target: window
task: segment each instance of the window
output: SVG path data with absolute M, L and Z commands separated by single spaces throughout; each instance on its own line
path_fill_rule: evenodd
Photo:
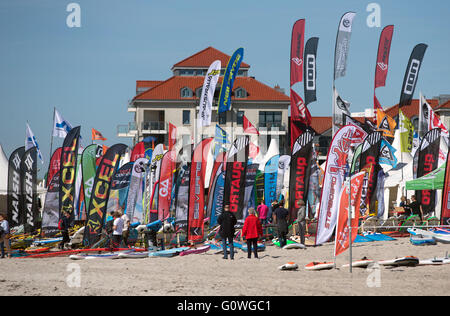
M 223 113 L 219 113 L 219 124 L 221 125 L 225 125 L 227 122 L 227 116 L 226 118 L 227 112 L 221 112 Z
M 238 98 L 247 98 L 247 91 L 243 88 L 240 87 L 235 90 L 235 97 Z
M 190 112 L 192 111 L 188 110 L 183 110 L 183 123 L 184 125 L 188 125 L 192 124 L 190 122 Z
M 281 127 L 282 119 L 282 112 L 280 111 L 260 111 L 259 114 L 259 126 L 261 127 L 265 127 L 269 128 L 274 127 Z
M 243 125 L 243 123 L 244 111 L 237 111 L 237 117 L 236 119 L 237 125 Z
M 200 88 L 197 88 L 195 93 L 197 98 L 200 98 L 201 96 L 202 91 L 203 87 L 198 87 Z
M 185 87 L 181 89 L 181 97 L 184 98 L 188 98 L 193 96 L 193 92 L 190 88 L 186 87 Z

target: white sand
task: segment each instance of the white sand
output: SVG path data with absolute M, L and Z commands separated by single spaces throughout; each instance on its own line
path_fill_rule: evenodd
M 382 267 L 378 270 L 353 269 L 353 274 L 349 273 L 348 268 L 325 271 L 306 271 L 303 266 L 312 261 L 332 261 L 333 244 L 329 243 L 323 246 L 304 250 L 285 250 L 270 246 L 265 251 L 260 253 L 260 259 L 247 259 L 247 254 L 239 250 L 234 261 L 222 259 L 222 255 L 216 255 L 211 252 L 180 257 L 168 258 L 125 259 L 111 260 L 104 259 L 73 261 L 68 258 L 24 259 L 0 259 L 0 295 L 173 295 L 211 295 L 215 296 L 228 295 L 356 295 L 447 295 L 450 291 L 450 265 L 435 266 L 402 267 L 390 269 Z M 356 244 L 353 250 L 354 259 L 358 259 L 365 256 L 377 260 L 383 260 L 410 255 L 425 259 L 444 256 L 446 252 L 450 252 L 450 245 L 439 244 L 434 246 L 412 246 L 407 238 L 402 238 L 395 241 Z M 289 261 L 295 261 L 300 267 L 298 271 L 279 271 L 277 267 Z M 74 281 L 73 267 L 79 267 L 81 279 L 80 287 L 69 287 L 67 281 Z M 348 262 L 348 251 L 337 258 L 337 268 Z M 375 285 L 379 279 L 379 287 L 371 287 L 367 285 Z

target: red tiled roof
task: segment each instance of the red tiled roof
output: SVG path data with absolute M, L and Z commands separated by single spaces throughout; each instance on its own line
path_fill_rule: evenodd
M 157 85 L 163 82 L 164 81 L 160 81 L 152 80 L 154 81 L 146 80 L 140 80 L 136 81 L 136 89 L 141 88 L 152 88 Z
M 433 109 L 436 110 L 434 111 L 441 109 L 450 109 L 450 100 L 440 105 Z
M 196 67 L 207 68 L 216 60 L 220 60 L 222 68 L 226 68 L 226 67 L 231 56 L 228 55 L 212 47 L 209 47 L 175 64 L 172 68 L 179 67 Z M 251 66 L 242 61 L 240 68 L 249 68 Z
M 420 115 L 419 114 L 419 107 L 420 101 L 417 99 L 413 99 L 410 105 L 408 106 L 403 106 L 401 109 L 404 114 L 409 118 Z M 394 117 L 398 115 L 398 108 L 399 110 L 398 104 L 395 105 L 389 108 L 385 109 L 385 113 L 390 116 Z M 427 101 L 434 110 L 439 105 L 439 101 L 436 99 L 428 99 Z
M 311 118 L 311 126 L 318 134 L 322 134 L 332 128 L 332 117 L 330 116 L 315 116 Z
M 137 100 L 194 100 L 200 97 L 195 95 L 195 91 L 203 86 L 204 76 L 174 76 L 163 82 L 144 92 L 138 95 L 133 99 Z M 239 88 L 244 88 L 247 92 L 247 97 L 238 99 L 236 100 L 259 101 L 281 101 L 290 102 L 290 98 L 286 95 L 273 88 L 266 85 L 251 77 L 236 77 L 233 90 L 234 91 Z M 193 91 L 194 96 L 190 98 L 181 98 L 181 89 L 185 87 L 189 88 Z M 219 78 L 218 86 L 222 83 L 223 77 Z M 233 95 L 232 99 L 235 99 Z

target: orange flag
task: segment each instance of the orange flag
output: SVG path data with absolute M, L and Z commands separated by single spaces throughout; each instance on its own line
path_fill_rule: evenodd
M 340 202 L 337 226 L 336 228 L 335 249 L 335 257 L 349 248 L 349 233 L 350 229 L 348 226 L 348 221 L 349 201 L 348 184 L 345 184 L 342 189 L 340 196 Z M 351 195 L 351 203 L 353 210 L 354 216 L 351 220 L 351 228 L 352 242 L 354 241 L 357 235 L 360 209 L 359 209 L 365 172 L 363 171 L 351 177 L 351 183 L 350 187 Z
M 93 128 L 92 129 L 92 140 L 97 140 L 106 141 L 107 139 L 98 131 Z

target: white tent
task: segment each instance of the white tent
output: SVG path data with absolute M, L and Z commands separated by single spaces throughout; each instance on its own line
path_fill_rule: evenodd
M 276 155 L 280 155 L 278 143 L 276 139 L 274 138 L 273 138 L 270 143 L 269 147 L 266 153 L 262 159 L 258 157 L 255 160 L 259 162 L 259 170 L 263 172 L 266 164 L 270 159 Z

